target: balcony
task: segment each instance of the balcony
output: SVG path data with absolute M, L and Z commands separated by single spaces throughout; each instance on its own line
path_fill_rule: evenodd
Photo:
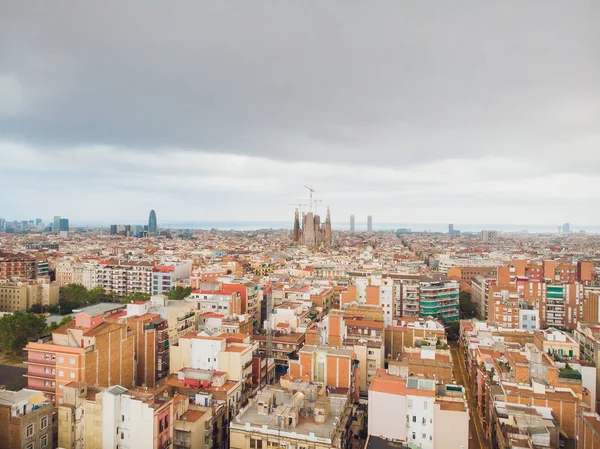
M 174 444 L 175 448 L 190 448 L 191 446 L 191 441 L 187 439 L 176 439 L 178 438 L 174 439 Z
M 37 386 L 29 386 L 28 388 L 32 389 L 32 390 L 48 392 L 49 393 L 55 394 L 55 392 L 56 388 L 51 386 L 35 385 Z M 25 377 L 28 377 L 26 374 Z
M 23 363 L 28 364 L 38 365 L 49 366 L 55 366 L 56 364 L 56 360 L 39 360 L 33 359 L 35 360 L 28 360 L 25 362 Z
M 195 316 L 195 314 L 192 310 L 191 312 L 181 317 L 178 317 L 177 319 L 178 321 L 182 321 Z
M 56 378 L 56 374 L 54 373 L 42 373 L 28 372 L 24 374 L 24 378 L 25 377 L 37 378 L 46 380 L 50 379 L 55 380 Z
M 162 443 L 162 444 L 158 446 L 158 449 L 169 449 L 171 446 L 172 440 L 169 438 Z

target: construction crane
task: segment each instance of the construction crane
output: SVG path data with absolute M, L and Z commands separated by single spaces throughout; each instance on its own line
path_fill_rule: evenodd
M 294 206 L 298 206 L 299 208 L 300 216 L 302 216 L 302 207 L 306 207 L 306 205 L 304 204 L 295 204 L 292 203 L 288 205 Z
M 315 215 L 319 214 L 318 213 L 318 209 L 317 208 L 318 204 L 316 204 L 323 201 L 321 200 L 316 199 L 314 200 L 315 206 Z
M 310 194 L 310 211 L 312 214 L 313 196 L 313 195 L 315 191 L 313 188 L 305 185 L 304 187 L 309 190 Z

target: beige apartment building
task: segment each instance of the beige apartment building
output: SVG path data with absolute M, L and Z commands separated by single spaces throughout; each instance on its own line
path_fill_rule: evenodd
M 50 449 L 55 447 L 54 440 L 55 433 L 53 416 L 56 409 L 41 392 L 27 389 L 16 391 L 0 390 L 0 449 Z
M 31 281 L 0 281 L 0 312 L 6 312 L 25 311 L 32 307 L 35 303 L 47 308 L 58 304 L 59 298 L 59 285 L 55 283 L 51 283 L 46 279 Z
M 322 387 L 306 382 L 292 382 L 293 392 L 284 388 L 266 387 L 230 425 L 230 449 L 263 449 L 288 448 L 341 449 L 345 447 L 351 420 L 351 403 L 347 394 L 331 393 L 327 395 Z

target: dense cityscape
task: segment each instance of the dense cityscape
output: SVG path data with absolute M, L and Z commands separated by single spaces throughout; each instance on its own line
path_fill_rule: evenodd
M 0 0 L 0 449 L 600 449 L 600 1 L 528 0 L 478 1 L 340 0 L 314 1 Z
M 369 232 L 354 232 L 354 216 L 349 217 L 347 230 L 332 229 L 329 208 L 324 223 L 311 206 L 308 212 L 297 209 L 288 229 L 241 231 L 162 229 L 152 209 L 146 226 L 114 225 L 107 228 L 70 228 L 68 219 L 56 216 L 48 226 L 39 219 L 0 224 L 0 341 L 2 353 L 0 404 L 0 447 L 257 449 L 263 447 L 355 449 L 389 447 L 451 448 L 464 447 L 570 447 L 587 440 L 597 445 L 600 327 L 599 236 L 571 232 L 567 223 L 552 234 L 504 233 L 491 230 L 465 234 L 449 225 L 446 233 L 413 233 L 408 230 L 378 231 L 369 216 Z

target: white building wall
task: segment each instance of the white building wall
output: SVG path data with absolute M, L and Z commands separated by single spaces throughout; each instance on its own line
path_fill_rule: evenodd
M 433 449 L 469 449 L 469 416 L 468 411 L 457 411 L 441 410 L 439 404 L 436 404 L 434 423 L 434 444 Z
M 226 348 L 226 340 L 193 339 L 191 344 L 190 355 L 190 367 L 195 368 L 209 370 L 219 370 L 219 353 Z
M 406 398 L 405 396 L 379 392 L 369 391 L 368 412 L 369 416 L 368 425 L 368 431 L 370 435 L 402 441 L 406 441 L 407 437 L 407 426 L 405 425 L 404 418 L 407 414 L 406 407 Z
M 387 327 L 392 326 L 395 312 L 394 307 L 394 290 L 393 285 L 382 285 L 379 287 L 380 299 L 380 304 L 382 308 L 383 314 L 384 325 Z
M 430 396 L 412 395 L 407 395 L 407 423 L 408 427 L 407 434 L 408 442 L 414 444 L 423 449 L 433 449 L 434 429 L 433 420 L 434 422 L 434 410 L 435 398 Z

